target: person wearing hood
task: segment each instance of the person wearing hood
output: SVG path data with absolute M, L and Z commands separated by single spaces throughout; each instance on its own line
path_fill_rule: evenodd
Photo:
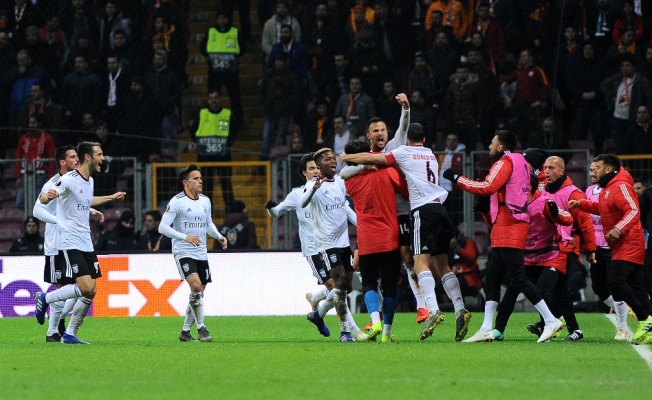
M 450 84 L 446 90 L 446 101 L 445 105 L 446 115 L 451 132 L 457 133 L 461 141 L 469 151 L 475 150 L 478 137 L 477 134 L 482 115 L 483 103 L 482 105 L 483 98 L 477 75 L 469 73 L 469 69 L 467 63 L 461 63 L 457 66 L 456 73 L 450 76 Z
M 239 59 L 245 52 L 245 46 L 242 42 L 239 30 L 233 26 L 228 12 L 220 8 L 217 12 L 217 20 L 215 25 L 208 30 L 199 47 L 201 53 L 208 61 L 208 88 L 218 90 L 225 86 L 229 95 L 235 123 L 243 124 L 244 116 L 241 95 L 241 87 L 239 75 Z
M 135 216 L 133 210 L 125 210 L 120 217 L 119 223 L 114 227 L 111 230 L 103 232 L 94 244 L 95 251 L 128 251 L 137 250 L 138 238 L 134 229 Z
M 15 240 L 9 251 L 11 253 L 42 253 L 44 249 L 44 239 L 39 230 L 40 225 L 38 220 L 36 218 L 29 216 L 24 223 L 24 234 Z
M 245 203 L 239 200 L 234 200 L 229 205 L 229 212 L 225 217 L 224 222 L 218 229 L 221 235 L 227 238 L 229 249 L 256 249 L 260 247 L 257 244 L 256 228 L 254 222 L 250 221 L 246 215 L 247 209 Z M 213 249 L 216 250 L 222 248 L 221 244 L 216 241 Z
M 494 162 L 486 178 L 481 182 L 460 175 L 453 169 L 444 170 L 443 176 L 459 188 L 477 196 L 490 197 L 489 215 L 492 227 L 490 239 L 492 246 L 490 260 L 488 265 L 485 288 L 486 297 L 484 321 L 478 332 L 464 342 L 485 342 L 494 340 L 493 323 L 501 293 L 501 284 L 505 275 L 509 274 L 512 285 L 516 286 L 537 309 L 545 321 L 545 325 L 542 334 L 538 339 L 538 343 L 544 342 L 562 328 L 562 324 L 551 312 L 540 291 L 527 277 L 523 268 L 524 256 L 529 227 L 529 217 L 527 212 L 528 196 L 530 184 L 530 170 L 527 162 L 521 154 L 514 153 L 517 143 L 516 135 L 510 131 L 497 131 L 489 147 L 490 155 Z
M 607 267 L 607 281 L 613 297 L 615 301 L 625 301 L 631 308 L 638 320 L 638 327 L 631 340 L 634 344 L 652 343 L 652 326 L 651 305 L 645 285 L 644 261 L 645 257 L 645 239 L 640 219 L 639 201 L 633 186 L 633 179 L 625 169 L 621 167 L 620 159 L 612 154 L 601 154 L 593 159 L 598 185 L 603 189 L 600 193 L 598 202 L 587 200 L 571 200 L 568 204 L 569 209 L 577 209 L 601 216 L 607 243 L 612 253 L 612 262 Z

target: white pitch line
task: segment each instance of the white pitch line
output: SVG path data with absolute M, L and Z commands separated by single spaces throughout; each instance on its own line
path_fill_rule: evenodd
M 652 370 L 652 351 L 650 346 L 646 345 L 639 345 L 631 344 L 633 348 L 646 363 L 647 363 L 648 367 Z M 615 314 L 604 314 L 613 324 L 613 325 L 617 327 L 616 318 Z M 630 337 L 634 335 L 630 330 Z

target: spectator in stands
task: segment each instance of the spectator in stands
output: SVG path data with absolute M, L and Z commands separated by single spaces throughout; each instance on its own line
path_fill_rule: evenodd
M 64 80 L 61 94 L 62 98 L 62 109 L 64 117 L 64 123 L 68 128 L 77 129 L 80 127 L 81 116 L 87 112 L 97 115 L 101 107 L 101 93 L 102 85 L 97 75 L 89 71 L 88 66 L 88 61 L 85 55 L 80 54 L 75 57 L 75 67 L 74 71 L 67 75 Z
M 190 37 L 190 29 L 188 17 L 188 12 L 190 11 L 189 0 L 147 0 L 149 9 L 146 11 L 147 19 L 147 26 L 145 30 L 145 35 L 150 36 L 156 33 L 157 27 L 156 19 L 162 16 L 168 25 L 175 27 L 175 31 L 181 35 L 181 40 L 185 47 Z
M 479 138 L 485 148 L 487 147 L 493 137 L 495 130 L 497 117 L 501 111 L 501 100 L 498 80 L 494 72 L 485 65 L 482 53 L 477 47 L 470 47 L 467 52 L 467 57 L 469 72 L 476 75 L 478 79 L 482 101 L 481 119 L 479 123 Z
M 49 12 L 45 14 L 45 26 L 39 28 L 38 32 L 38 36 L 40 40 L 50 46 L 54 52 L 59 70 L 63 69 L 70 49 L 68 40 L 63 30 L 60 28 L 58 15 Z
M 87 4 L 86 0 L 70 0 L 70 4 L 62 9 L 59 15 L 59 19 L 60 25 L 64 31 L 66 37 L 69 41 L 69 45 L 72 49 L 78 38 L 82 33 L 96 40 L 99 38 L 99 28 L 91 5 Z
M 460 285 L 460 289 L 463 296 L 471 296 L 476 295 L 481 291 L 483 286 L 481 277 L 479 273 L 478 254 L 477 246 L 473 239 L 465 236 L 455 225 L 454 227 L 456 233 L 451 240 L 449 254 L 449 264 L 452 270 L 458 278 Z
M 636 60 L 632 54 L 622 54 L 620 64 L 620 72 L 604 80 L 600 86 L 602 93 L 608 104 L 608 115 L 612 117 L 612 133 L 615 140 L 622 143 L 616 145 L 622 150 L 624 135 L 630 123 L 635 123 L 637 110 L 640 105 L 646 105 L 649 111 L 652 107 L 652 83 L 635 71 Z
M 628 54 L 634 57 L 635 63 L 636 65 L 643 57 L 641 47 L 637 45 L 634 39 L 635 31 L 629 28 L 625 28 L 619 42 L 610 46 L 606 55 L 606 61 L 614 70 L 618 69 L 616 67 L 621 60 L 623 56 Z
M 640 177 L 635 177 L 633 178 L 634 182 L 633 187 L 636 192 L 639 199 L 640 200 L 647 186 L 644 180 Z
M 477 132 L 482 115 L 481 115 L 483 107 L 482 103 L 484 100 L 481 94 L 480 87 L 477 82 L 478 77 L 469 73 L 468 65 L 465 63 L 460 63 L 456 69 L 456 73 L 450 76 L 450 84 L 446 91 L 446 100 L 445 107 L 447 120 L 450 131 L 458 134 L 461 142 L 471 151 L 475 150 L 478 137 Z
M 23 178 L 26 171 L 31 169 L 32 162 L 36 159 L 46 159 L 53 158 L 56 150 L 56 145 L 52 136 L 42 128 L 41 117 L 37 114 L 29 116 L 28 123 L 28 129 L 19 139 L 15 155 L 16 159 L 23 159 L 24 161 L 16 163 L 15 167 L 16 185 L 18 190 L 15 207 L 19 209 L 24 209 L 25 191 Z M 35 188 L 37 193 L 42 188 L 45 183 L 55 172 L 55 166 L 53 162 L 40 160 L 34 166 L 34 173 L 36 177 Z
M 549 98 L 551 91 L 551 85 L 547 75 L 542 68 L 534 64 L 532 49 L 526 49 L 521 52 L 518 63 L 518 67 L 503 79 L 501 81 L 501 88 L 505 88 L 508 84 L 515 83 L 516 92 L 511 105 L 506 109 L 506 115 L 519 118 L 522 125 L 526 131 L 521 130 L 519 139 L 522 141 L 526 134 L 535 130 L 537 126 L 537 120 L 546 114 L 547 106 L 546 102 Z
M 265 110 L 265 119 L 263 131 L 263 139 L 260 160 L 269 160 L 269 155 L 271 147 L 275 144 L 277 137 L 281 145 L 286 145 L 287 130 L 296 107 L 300 104 L 300 86 L 299 79 L 296 74 L 287 67 L 287 55 L 284 53 L 277 53 L 275 57 L 275 63 L 273 68 L 269 69 L 262 79 L 261 88 L 261 93 Z
M 186 70 L 186 66 L 188 59 L 188 48 L 183 33 L 179 31 L 175 25 L 170 22 L 170 17 L 163 15 L 158 15 L 154 21 L 154 32 L 146 43 L 147 48 L 153 49 L 155 55 L 158 50 L 164 50 L 168 55 L 168 59 L 170 67 L 177 75 L 178 81 L 184 83 L 188 82 L 188 76 Z
M 333 56 L 337 51 L 344 48 L 345 42 L 343 30 L 338 28 L 329 16 L 327 4 L 323 3 L 317 5 L 313 16 L 308 26 L 304 35 L 304 41 L 308 54 L 309 59 L 308 82 L 312 94 L 312 98 L 315 99 L 325 95 L 321 89 L 320 79 L 330 68 L 332 64 Z
M 247 208 L 244 202 L 236 200 L 229 204 L 229 212 L 225 217 L 223 224 L 218 227 L 218 232 L 228 239 L 228 249 L 255 249 L 259 248 L 257 241 L 256 228 L 254 222 L 250 221 L 247 216 Z M 217 240 L 212 250 L 217 250 L 223 248 Z
M 154 54 L 152 68 L 146 73 L 144 78 L 146 86 L 154 99 L 159 105 L 162 118 L 160 129 L 160 135 L 163 140 L 163 148 L 176 148 L 177 130 L 179 122 L 182 90 L 177 75 L 167 65 L 168 55 L 164 50 L 157 50 Z
M 450 167 L 456 171 L 462 171 L 464 167 L 464 158 L 467 148 L 464 143 L 460 143 L 459 136 L 456 132 L 451 132 L 446 135 L 446 146 L 443 153 L 437 154 L 439 173 L 439 186 L 446 190 L 449 194 L 447 200 L 444 205 L 448 212 L 453 227 L 456 227 L 463 219 L 463 192 L 450 181 L 443 177 L 443 172 Z
M 22 48 L 28 51 L 32 57 L 34 64 L 45 67 L 50 77 L 57 77 L 59 70 L 59 65 L 53 49 L 49 45 L 38 38 L 38 28 L 33 25 L 28 27 L 27 27 L 24 33 L 24 39 L 22 42 Z
M 367 31 L 369 35 L 374 35 L 374 25 L 375 11 L 371 8 L 358 4 L 353 7 L 351 13 L 352 16 L 346 26 L 345 30 L 346 48 L 349 49 L 354 45 L 355 41 L 359 40 L 362 32 Z M 374 16 L 371 16 L 368 20 L 365 10 L 367 9 L 374 13 Z
M 99 34 L 98 47 L 102 57 L 106 57 L 114 46 L 114 34 L 119 29 L 123 31 L 128 39 L 131 34 L 131 29 L 129 21 L 122 13 L 116 0 L 109 0 L 104 3 L 104 11 L 102 15 L 99 19 Z
M 201 43 L 199 49 L 202 55 L 207 58 L 208 66 L 208 89 L 220 91 L 222 86 L 226 87 L 229 96 L 234 118 L 236 125 L 231 128 L 242 126 L 244 122 L 244 115 L 241 94 L 241 88 L 239 70 L 239 59 L 246 49 L 241 43 L 240 31 L 232 25 L 228 12 L 221 8 L 217 13 L 217 23 L 208 30 Z
M 575 108 L 575 128 L 571 138 L 585 140 L 588 136 L 588 129 L 592 131 L 596 152 L 600 154 L 605 138 L 605 101 L 599 86 L 606 76 L 606 70 L 603 62 L 597 58 L 595 45 L 590 41 L 585 41 L 581 46 L 580 52 L 568 70 L 567 83 L 569 89 L 573 95 L 573 104 Z
M 347 125 L 344 117 L 340 115 L 335 115 L 333 119 L 333 129 L 326 137 L 323 147 L 332 149 L 335 154 L 340 154 L 344 153 L 344 149 L 349 142 L 355 139 L 355 135 L 351 133 Z M 337 162 L 337 173 L 339 173 L 344 166 L 338 159 Z
M 172 247 L 171 243 L 171 239 L 166 236 L 159 233 L 158 230 L 162 217 L 161 212 L 155 209 L 146 212 L 144 218 L 145 232 L 139 236 L 138 243 L 138 250 L 143 250 L 153 252 L 170 252 Z
M 458 51 L 450 45 L 449 37 L 443 32 L 436 34 L 434 47 L 426 52 L 426 58 L 434 73 L 435 78 L 438 79 L 438 85 L 444 90 L 448 85 L 448 78 L 453 74 L 460 60 L 460 56 Z
M 40 24 L 40 19 L 37 10 L 32 2 L 27 0 L 15 0 L 7 3 L 13 3 L 11 8 L 13 12 L 9 14 L 10 16 L 7 22 L 6 30 L 15 38 L 20 38 L 25 31 L 27 27 Z M 17 44 L 22 45 L 22 42 Z
M 303 44 L 294 39 L 292 26 L 288 24 L 283 24 L 280 29 L 280 40 L 272 46 L 269 58 L 263 69 L 263 75 L 274 65 L 276 54 L 283 53 L 287 56 L 287 67 L 298 76 L 302 88 L 305 84 L 309 67 L 308 62 L 308 54 Z
M 331 108 L 334 108 L 341 96 L 349 93 L 349 87 L 348 83 L 353 75 L 353 71 L 351 66 L 345 53 L 340 49 L 333 57 L 333 67 L 323 72 L 320 77 L 320 91 Z
M 84 56 L 87 62 L 89 71 L 93 72 L 97 70 L 100 59 L 100 54 L 99 52 L 93 43 L 89 34 L 85 32 L 82 32 L 77 35 L 76 41 L 71 45 L 66 62 L 66 70 L 70 71 L 75 69 L 75 58 L 78 56 Z
M 237 128 L 234 124 L 234 118 L 230 110 L 221 106 L 219 91 L 215 89 L 208 90 L 207 107 L 200 110 L 190 129 L 193 140 L 196 144 L 197 162 L 231 162 L 231 148 L 237 137 Z M 217 203 L 213 197 L 214 177 L 219 176 L 221 182 L 222 196 L 223 196 L 225 208 L 235 199 L 231 182 L 232 167 L 203 167 L 203 193 L 213 199 L 213 204 Z
M 642 62 L 637 65 L 637 71 L 643 76 L 647 79 L 652 82 L 652 44 L 645 47 L 645 58 Z
M 560 126 L 556 122 L 554 117 L 546 117 L 542 119 L 540 130 L 534 132 L 529 136 L 526 145 L 523 147 L 537 148 L 547 150 L 565 150 L 571 148 L 566 136 Z M 567 163 L 572 154 L 566 153 L 561 156 Z M 554 152 L 550 152 L 550 154 L 554 154 Z
M 57 129 L 61 127 L 61 119 L 59 106 L 56 104 L 48 97 L 43 88 L 43 84 L 39 82 L 36 82 L 31 85 L 30 96 L 25 99 L 20 112 L 18 120 L 20 126 L 28 126 L 28 117 L 34 114 L 41 116 L 42 125 L 51 129 Z M 55 142 L 58 136 L 53 135 Z
M 618 154 L 652 154 L 652 128 L 649 108 L 645 105 L 640 105 L 637 110 L 635 123 L 630 125 L 625 134 L 624 140 L 616 140 L 617 148 L 619 144 L 623 147 L 618 152 Z
M 49 78 L 47 71 L 44 67 L 33 63 L 29 51 L 25 50 L 20 50 L 16 55 L 16 59 L 17 65 L 11 67 L 5 72 L 0 87 L 4 90 L 9 93 L 9 126 L 17 126 L 20 111 L 25 100 L 30 94 L 31 84 L 37 82 L 42 83 L 44 88 L 49 89 L 50 85 Z M 15 146 L 17 135 L 10 138 L 5 138 L 8 142 L 9 147 Z
M 618 44 L 621 40 L 621 37 L 625 31 L 631 29 L 633 33 L 633 39 L 637 44 L 641 44 L 644 34 L 644 22 L 643 18 L 635 13 L 634 0 L 623 0 L 621 4 L 622 12 L 620 16 L 614 21 L 612 37 L 614 44 Z
M 277 0 L 275 10 L 275 14 L 265 22 L 262 31 L 262 50 L 265 57 L 263 62 L 267 62 L 269 59 L 273 45 L 280 42 L 281 28 L 282 25 L 291 25 L 294 36 L 294 40 L 297 42 L 301 42 L 301 28 L 298 20 L 289 14 L 288 4 L 288 0 Z
M 425 26 L 426 30 L 431 29 L 432 25 L 432 15 L 433 11 L 441 11 L 444 17 L 442 22 L 444 26 L 450 26 L 456 39 L 459 41 L 463 40 L 468 29 L 469 22 L 467 16 L 467 12 L 459 1 L 455 0 L 435 0 L 429 7 L 426 13 Z
M 435 76 L 433 69 L 427 64 L 425 53 L 421 51 L 414 53 L 414 66 L 407 79 L 406 91 L 412 94 L 414 90 L 420 90 L 425 99 L 426 104 L 431 105 L 436 104 L 438 108 L 441 103 L 443 106 L 443 90 L 438 90 L 438 83 L 439 77 Z
M 438 34 L 442 32 L 446 34 L 450 38 L 454 37 L 452 27 L 448 25 L 443 25 L 444 16 L 442 10 L 435 10 L 430 13 L 431 17 L 431 27 L 425 30 L 425 43 L 422 47 L 427 50 L 433 48 L 435 44 L 435 39 Z
M 382 94 L 376 98 L 377 116 L 386 122 L 387 132 L 394 132 L 398 129 L 401 112 L 401 106 L 395 99 L 398 93 L 394 81 L 390 77 L 383 80 L 382 89 Z
M 334 115 L 338 115 L 345 116 L 347 124 L 350 128 L 354 130 L 353 137 L 366 132 L 366 124 L 368 120 L 376 115 L 375 108 L 373 100 L 370 96 L 363 92 L 363 87 L 361 79 L 357 76 L 352 76 L 349 81 L 349 93 L 340 97 L 335 108 Z
M 161 117 L 160 108 L 155 99 L 145 91 L 145 87 L 144 78 L 137 76 L 133 76 L 131 82 L 130 93 L 125 97 L 124 106 L 120 129 L 120 132 L 130 144 L 126 150 L 128 156 L 138 157 L 141 162 L 147 162 L 149 154 L 152 148 L 161 149 L 160 135 Z
M 433 111 L 434 109 L 426 103 L 423 89 L 418 88 L 411 90 L 410 101 L 411 106 L 410 111 L 410 119 L 411 123 L 418 123 L 422 125 L 426 133 L 426 138 L 425 147 L 431 147 L 436 141 L 436 119 Z
M 491 14 L 491 4 L 487 1 L 482 1 L 478 6 L 475 18 L 469 25 L 466 35 L 466 42 L 470 42 L 471 37 L 474 32 L 480 32 L 483 36 L 487 45 L 487 49 L 491 56 L 494 63 L 499 64 L 503 58 L 505 50 L 505 39 L 503 31 L 499 23 Z
M 111 51 L 106 58 L 106 72 L 102 74 L 101 78 L 102 86 L 102 107 L 110 131 L 114 132 L 118 130 L 121 119 L 124 106 L 124 101 L 130 90 L 131 77 L 128 71 L 124 68 L 118 53 Z
M 131 41 L 127 40 L 126 32 L 121 29 L 117 29 L 113 34 L 113 38 L 114 46 L 111 53 L 119 56 L 121 65 L 124 71 L 134 74 L 134 67 L 133 63 L 137 61 L 137 57 Z M 141 71 L 142 75 L 146 70 L 146 68 Z
M 363 86 L 372 98 L 377 98 L 382 92 L 382 79 L 386 76 L 389 71 L 388 63 L 382 48 L 377 38 L 373 33 L 371 29 L 366 29 L 359 33 L 358 39 L 354 41 L 351 50 L 351 64 L 355 72 L 361 76 Z
M 138 237 L 134 229 L 135 217 L 133 210 L 124 210 L 120 216 L 119 222 L 111 229 L 102 233 L 98 238 L 94 244 L 95 250 L 108 252 L 119 251 L 124 251 L 122 252 L 137 250 L 138 246 Z
M 24 235 L 16 239 L 9 250 L 10 253 L 42 253 L 44 249 L 44 240 L 39 231 L 40 223 L 36 218 L 29 216 L 24 223 Z
M 329 110 L 327 101 L 321 97 L 314 102 L 314 109 L 307 112 L 306 121 L 302 129 L 303 144 L 307 151 L 315 151 L 325 146 L 323 145 L 328 132 L 332 129 L 332 120 L 329 116 Z

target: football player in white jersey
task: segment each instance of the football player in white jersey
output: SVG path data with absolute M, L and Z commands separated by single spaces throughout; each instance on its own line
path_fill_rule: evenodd
M 78 169 L 66 173 L 45 193 L 40 196 L 41 203 L 47 204 L 56 198 L 57 234 L 56 247 L 59 252 L 57 263 L 57 274 L 61 274 L 60 283 L 66 285 L 49 293 L 36 292 L 35 296 L 36 308 L 35 315 L 39 324 L 43 324 L 46 310 L 51 303 L 78 297 L 73 309 L 73 315 L 61 340 L 64 344 L 89 344 L 76 337 L 77 332 L 84 320 L 96 292 L 95 279 L 102 276 L 98 260 L 93 247 L 90 230 L 89 219 L 91 207 L 101 205 L 110 201 L 120 201 L 124 199 L 125 192 L 117 192 L 110 196 L 93 196 L 94 186 L 92 174 L 100 171 L 104 157 L 100 144 L 95 142 L 80 142 L 77 148 L 77 154 L 81 160 Z
M 160 233 L 172 239 L 172 250 L 179 273 L 189 285 L 191 291 L 182 330 L 179 337 L 179 341 L 186 342 L 196 341 L 189 331 L 196 321 L 199 339 L 202 342 L 211 342 L 212 338 L 204 323 L 204 312 L 203 293 L 207 284 L 212 281 L 208 262 L 206 240 L 206 232 L 219 241 L 224 250 L 227 246 L 227 239 L 219 233 L 211 217 L 211 200 L 206 196 L 202 194 L 202 177 L 199 167 L 195 164 L 191 164 L 179 172 L 179 178 L 183 186 L 184 190 L 171 199 L 162 218 L 159 228 Z
M 310 209 L 310 205 L 301 208 L 300 200 L 304 192 L 305 185 L 293 189 L 279 205 L 270 199 L 265 205 L 271 217 L 277 218 L 289 211 L 295 210 L 299 224 L 299 235 L 302 251 L 310 266 L 313 274 L 317 279 L 320 288 L 314 293 L 306 293 L 306 298 L 311 305 L 313 309 L 308 318 L 315 321 L 322 320 L 329 310 L 334 307 L 335 285 L 330 275 L 330 271 L 316 245 L 314 239 L 314 231 Z M 300 160 L 298 173 L 308 181 L 318 176 L 320 172 L 314 161 L 314 153 L 307 153 Z M 350 326 L 349 328 L 352 332 L 356 341 L 366 340 L 366 335 L 360 330 Z M 325 324 L 317 324 L 319 332 L 324 336 L 330 336 L 330 332 Z M 349 215 L 355 215 L 354 211 L 347 205 Z M 325 301 L 320 304 L 321 299 Z
M 425 133 L 422 125 L 414 123 L 408 129 L 407 138 L 408 144 L 384 154 L 376 153 L 340 154 L 340 161 L 369 165 L 397 165 L 405 175 L 408 186 L 410 205 L 414 223 L 413 236 L 414 269 L 418 279 L 419 286 L 429 313 L 425 326 L 420 335 L 422 341 L 431 336 L 436 326 L 444 321 L 444 315 L 439 309 L 434 289 L 435 282 L 429 267 L 431 255 L 433 255 L 438 270 L 448 265 L 448 253 L 453 230 L 443 203 L 449 193 L 438 185 L 438 162 L 430 149 L 424 147 Z
M 336 158 L 332 150 L 328 148 L 324 148 L 315 152 L 314 161 L 320 171 L 319 175 L 306 183 L 300 201 L 301 208 L 310 206 L 315 242 L 330 271 L 334 284 L 333 294 L 341 332 L 339 340 L 343 342 L 351 342 L 355 341 L 351 333 L 357 337 L 358 328 L 347 305 L 347 291 L 351 290 L 351 279 L 353 274 L 352 255 L 348 233 L 348 219 L 356 224 L 355 215 L 350 214 L 344 182 L 339 176 L 335 175 L 337 168 Z M 318 313 L 310 313 L 307 318 L 316 325 L 322 333 L 323 321 Z

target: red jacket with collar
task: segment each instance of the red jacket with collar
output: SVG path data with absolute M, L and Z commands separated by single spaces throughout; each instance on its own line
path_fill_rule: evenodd
M 645 239 L 640 220 L 640 211 L 638 198 L 633 186 L 633 180 L 631 176 L 624 168 L 620 168 L 619 172 L 608 182 L 601 192 L 597 203 L 584 199 L 580 201 L 580 210 L 601 216 L 605 234 L 615 228 L 621 232 L 620 238 L 613 242 L 608 242 L 612 255 L 612 260 L 618 260 L 630 262 L 639 265 L 644 265 L 645 249 Z

